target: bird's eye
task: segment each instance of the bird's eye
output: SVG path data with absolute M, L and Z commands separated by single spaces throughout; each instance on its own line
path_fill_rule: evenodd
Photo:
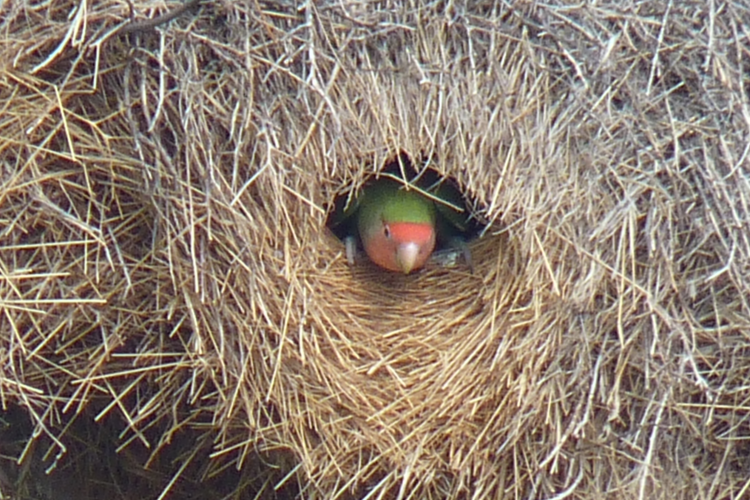
M 386 238 L 389 239 L 391 238 L 391 233 L 390 228 L 388 225 L 384 225 L 383 233 Z

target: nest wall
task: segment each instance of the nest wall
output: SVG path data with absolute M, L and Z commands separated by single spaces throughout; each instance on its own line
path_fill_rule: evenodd
M 0 221 L 2 402 L 20 406 L 57 451 L 64 451 L 66 422 L 87 411 L 98 421 L 114 414 L 123 420 L 118 451 L 144 446 L 147 466 L 184 430 L 201 439 L 179 443 L 186 451 L 212 448 L 198 469 L 205 478 L 230 464 L 241 470 L 257 452 L 282 471 L 272 484 L 296 481 L 304 498 L 741 498 L 750 488 L 747 414 L 750 310 L 747 37 L 739 30 L 750 14 L 734 4 L 581 5 L 486 2 L 405 2 L 366 3 L 209 2 L 156 29 L 118 30 L 129 10 L 120 3 L 80 4 L 5 5 L 3 15 Z M 390 275 L 364 262 L 348 267 L 341 243 L 324 226 L 334 195 L 353 190 L 402 152 L 455 179 L 489 227 L 471 246 L 476 269 L 434 264 L 411 276 Z M 136 22 L 171 8 L 157 2 L 134 2 Z

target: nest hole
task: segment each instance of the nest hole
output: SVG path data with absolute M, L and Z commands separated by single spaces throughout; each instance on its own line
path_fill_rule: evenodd
M 356 225 L 356 217 L 349 214 L 356 205 L 358 197 L 372 185 L 387 177 L 415 187 L 422 192 L 433 193 L 439 189 L 439 195 L 435 194 L 435 199 L 443 199 L 443 208 L 442 213 L 450 212 L 461 224 L 451 224 L 451 237 L 457 237 L 463 244 L 468 245 L 482 235 L 487 230 L 487 224 L 478 216 L 482 209 L 468 193 L 461 189 L 461 185 L 455 178 L 441 174 L 438 170 L 430 165 L 435 163 L 434 159 L 422 159 L 415 161 L 403 153 L 387 162 L 377 174 L 368 174 L 361 183 L 349 186 L 335 194 L 329 205 L 326 227 L 343 243 L 351 236 L 356 240 L 357 254 L 365 257 Z M 445 238 L 438 237 L 431 260 L 439 265 L 456 264 L 455 255 L 461 252 Z

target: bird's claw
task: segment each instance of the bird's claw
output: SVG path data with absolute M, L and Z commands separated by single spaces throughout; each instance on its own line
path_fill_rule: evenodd
M 347 261 L 350 266 L 354 265 L 355 261 L 356 251 L 356 241 L 355 237 L 351 236 L 347 236 L 344 240 L 346 253 Z
M 461 238 L 452 238 L 448 243 L 447 248 L 434 254 L 435 263 L 443 267 L 457 267 L 460 258 L 462 257 L 471 274 L 474 274 L 474 269 L 471 251 L 466 241 Z
M 468 245 L 464 241 L 461 246 L 462 253 L 465 261 L 469 269 L 471 274 L 474 274 L 474 269 L 471 251 Z

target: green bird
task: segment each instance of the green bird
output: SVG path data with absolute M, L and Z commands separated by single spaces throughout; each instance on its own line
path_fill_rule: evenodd
M 348 261 L 353 264 L 358 238 L 370 260 L 379 266 L 388 270 L 407 274 L 424 266 L 438 244 L 442 247 L 461 249 L 467 262 L 471 268 L 471 256 L 464 236 L 468 230 L 468 219 L 460 192 L 446 181 L 430 185 L 411 185 L 407 187 L 401 179 L 391 175 L 387 175 L 366 184 L 359 195 L 336 219 L 334 225 L 347 224 L 345 240 Z

